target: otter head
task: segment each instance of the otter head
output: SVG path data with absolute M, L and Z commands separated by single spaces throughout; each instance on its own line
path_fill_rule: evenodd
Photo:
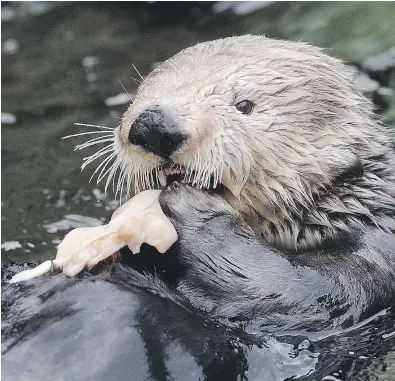
M 280 41 L 257 36 L 245 36 L 228 38 L 202 43 L 182 51 L 162 64 L 143 80 L 133 102 L 125 113 L 115 135 L 115 150 L 122 173 L 120 179 L 133 193 L 150 188 L 161 188 L 176 180 L 204 189 L 219 188 L 223 197 L 240 212 L 252 228 L 270 242 L 287 249 L 307 249 L 342 230 L 348 230 L 354 220 L 369 219 L 376 223 L 371 197 L 383 194 L 387 199 L 381 202 L 393 211 L 395 203 L 388 190 L 393 184 L 389 139 L 385 130 L 374 120 L 370 102 L 354 90 L 346 67 L 339 61 L 306 44 Z

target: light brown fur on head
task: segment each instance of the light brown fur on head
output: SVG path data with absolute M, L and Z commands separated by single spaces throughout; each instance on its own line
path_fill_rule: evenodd
M 157 178 L 165 164 L 163 159 L 128 142 L 128 133 L 133 122 L 142 111 L 157 104 L 171 114 L 175 123 L 189 138 L 170 156 L 173 162 L 186 168 L 186 175 L 195 186 L 205 188 L 210 184 L 210 176 L 227 187 L 222 196 L 239 210 L 252 228 L 270 242 L 285 249 L 298 251 L 317 247 L 325 240 L 362 223 L 371 223 L 388 230 L 395 227 L 395 162 L 388 130 L 374 118 L 371 103 L 354 89 L 347 67 L 338 60 L 325 55 L 317 48 L 304 44 L 250 36 L 233 37 L 202 43 L 182 51 L 162 64 L 144 79 L 134 101 L 124 115 L 115 137 L 115 150 L 124 173 L 124 182 L 136 191 L 157 186 Z M 255 104 L 252 114 L 246 116 L 236 109 L 235 104 L 247 99 Z

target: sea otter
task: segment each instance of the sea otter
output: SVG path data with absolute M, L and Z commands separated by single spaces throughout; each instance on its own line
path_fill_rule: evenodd
M 158 202 L 177 230 L 178 240 L 166 254 L 160 254 L 146 244 L 137 256 L 124 249 L 121 264 L 109 264 L 76 278 L 55 277 L 32 280 L 22 284 L 5 286 L 3 293 L 3 369 L 10 380 L 39 379 L 119 380 L 127 374 L 135 379 L 186 379 L 182 369 L 192 369 L 197 379 L 229 380 L 248 375 L 258 380 L 279 378 L 268 375 L 253 349 L 268 345 L 267 335 L 282 336 L 281 342 L 297 348 L 312 331 L 329 331 L 349 327 L 395 303 L 395 199 L 394 154 L 389 130 L 375 118 L 370 101 L 355 91 L 347 69 L 341 62 L 306 44 L 274 40 L 257 36 L 241 36 L 202 43 L 184 50 L 161 65 L 145 78 L 113 137 L 110 146 L 92 157 L 97 159 L 104 152 L 110 155 L 99 173 L 100 179 L 108 175 L 107 185 L 121 169 L 116 187 L 120 194 L 124 189 L 132 195 L 144 189 L 163 189 Z M 45 354 L 49 362 L 43 368 L 31 353 Z M 97 369 L 84 365 L 95 355 Z M 291 368 L 283 378 L 298 374 Z M 22 369 L 15 370 L 15 362 L 22 363 Z M 316 367 L 314 360 L 306 374 Z

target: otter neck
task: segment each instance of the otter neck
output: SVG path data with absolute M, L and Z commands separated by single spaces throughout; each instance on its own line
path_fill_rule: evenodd
M 335 240 L 341 235 L 361 230 L 362 226 L 371 225 L 389 232 L 395 233 L 395 179 L 392 153 L 387 157 L 374 158 L 374 160 L 362 160 L 364 170 L 360 173 L 351 172 L 335 180 L 331 186 L 317 193 L 309 205 L 285 205 L 280 209 L 271 206 L 266 209 L 258 206 L 249 200 L 237 199 L 225 196 L 232 205 L 239 210 L 247 224 L 259 235 L 265 240 L 279 248 L 291 252 L 306 252 L 312 250 L 318 250 L 330 240 Z

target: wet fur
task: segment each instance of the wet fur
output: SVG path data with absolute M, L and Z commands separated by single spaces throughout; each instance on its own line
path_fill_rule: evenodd
M 252 379 L 269 380 L 291 377 L 302 369 L 297 357 L 292 364 L 288 353 L 283 359 L 288 365 L 284 368 L 280 360 L 284 354 L 279 348 L 291 344 L 296 348 L 303 342 L 308 354 L 321 351 L 321 379 L 336 361 L 329 356 L 333 345 L 335 354 L 353 349 L 366 334 L 366 326 L 348 337 L 346 331 L 332 339 L 329 333 L 336 329 L 349 327 L 395 302 L 395 263 L 393 255 L 394 236 L 375 228 L 367 228 L 344 235 L 334 246 L 309 254 L 286 254 L 264 243 L 243 221 L 242 217 L 218 195 L 200 191 L 190 187 L 182 186 L 163 192 L 160 198 L 161 206 L 177 228 L 179 240 L 164 256 L 145 244 L 138 256 L 124 250 L 122 262 L 115 265 L 108 264 L 96 269 L 96 275 L 87 273 L 68 279 L 62 275 L 34 279 L 23 283 L 2 285 L 2 361 L 3 379 L 17 381 L 37 379 L 42 381 L 72 379 L 84 380 L 167 379 L 184 380 L 194 374 L 202 380 L 236 380 L 247 375 L 260 374 Z M 388 332 L 394 327 L 389 317 Z M 314 369 L 315 361 L 308 365 Z M 311 332 L 325 331 L 318 335 Z M 283 344 L 278 344 L 273 335 Z
M 238 212 L 226 205 L 220 196 L 199 192 L 188 186 L 177 190 L 165 192 L 161 198 L 161 205 L 174 224 L 180 236 L 177 246 L 179 268 L 185 269 L 177 287 L 183 296 L 213 317 L 225 317 L 242 325 L 249 331 L 272 330 L 276 332 L 293 329 L 304 330 L 327 329 L 339 326 L 350 326 L 392 304 L 395 300 L 395 260 L 393 252 L 395 238 L 393 234 L 372 227 L 356 228 L 348 233 L 344 233 L 334 245 L 330 244 L 314 252 L 295 255 L 278 250 L 263 241 L 246 225 Z M 360 274 L 369 274 L 366 278 Z
M 190 138 L 170 157 L 174 162 L 187 167 L 190 174 L 195 171 L 195 186 L 205 188 L 211 175 L 215 175 L 228 189 L 223 195 L 243 216 L 244 220 L 270 243 L 289 251 L 304 251 L 318 248 L 327 240 L 337 240 L 343 233 L 367 225 L 378 226 L 387 232 L 395 229 L 395 158 L 389 129 L 380 123 L 374 115 L 371 102 L 355 90 L 350 70 L 338 60 L 322 53 L 320 49 L 306 44 L 270 39 L 258 36 L 241 36 L 206 42 L 184 50 L 155 69 L 142 83 L 133 103 L 124 115 L 121 125 L 115 132 L 115 151 L 124 170 L 125 184 L 134 191 L 156 187 L 155 177 L 165 163 L 163 159 L 129 143 L 126 137 L 134 119 L 147 107 L 158 105 L 171 115 L 177 125 Z M 247 98 L 256 104 L 251 115 L 243 115 L 235 108 L 235 104 Z

